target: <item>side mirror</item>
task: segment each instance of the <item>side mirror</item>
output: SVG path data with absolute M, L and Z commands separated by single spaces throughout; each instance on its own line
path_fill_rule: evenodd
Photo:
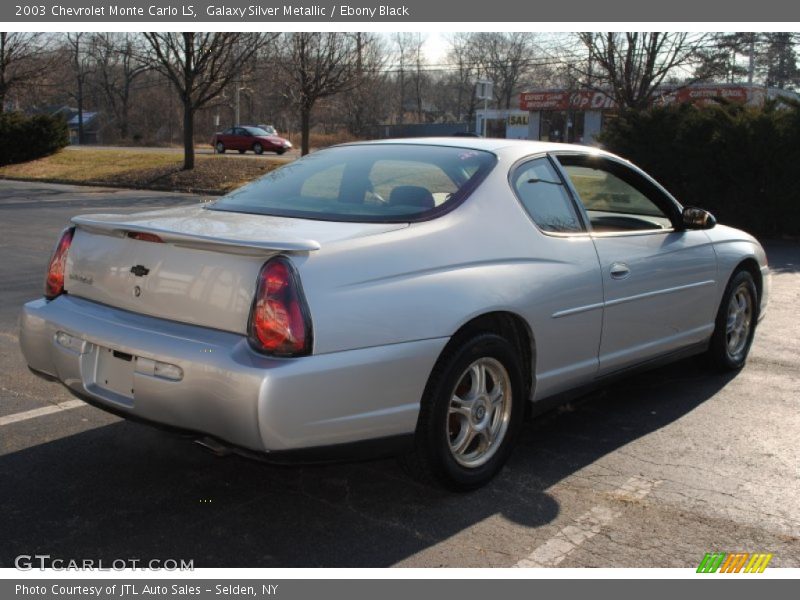
M 712 229 L 716 224 L 716 219 L 711 213 L 703 209 L 695 207 L 684 207 L 682 215 L 682 219 L 684 227 L 691 230 L 700 229 Z

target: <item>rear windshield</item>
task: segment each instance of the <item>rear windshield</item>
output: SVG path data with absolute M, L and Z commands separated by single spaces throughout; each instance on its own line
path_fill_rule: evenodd
M 215 210 L 327 220 L 350 221 L 390 222 L 419 220 L 435 216 L 455 206 L 494 166 L 496 159 L 492 153 L 461 148 L 405 144 L 372 144 L 335 147 L 319 151 L 288 164 L 229 194 L 212 203 L 209 208 Z

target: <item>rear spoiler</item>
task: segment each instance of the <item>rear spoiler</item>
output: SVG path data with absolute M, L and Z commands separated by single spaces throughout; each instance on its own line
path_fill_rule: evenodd
M 176 246 L 208 250 L 233 254 L 258 256 L 277 252 L 310 252 L 319 250 L 321 246 L 318 241 L 307 239 L 295 239 L 272 241 L 239 240 L 192 234 L 181 233 L 157 228 L 138 225 L 130 223 L 99 220 L 84 216 L 72 217 L 71 222 L 81 229 L 91 233 L 95 233 L 123 238 L 127 237 L 129 233 L 145 233 L 157 235 L 165 242 Z

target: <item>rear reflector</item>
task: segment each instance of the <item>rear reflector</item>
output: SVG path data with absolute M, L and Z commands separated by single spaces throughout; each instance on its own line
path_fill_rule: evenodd
M 73 239 L 75 228 L 71 227 L 64 230 L 54 251 L 51 257 L 46 278 L 44 294 L 46 299 L 51 300 L 64 293 L 64 285 L 66 264 L 68 251 Z

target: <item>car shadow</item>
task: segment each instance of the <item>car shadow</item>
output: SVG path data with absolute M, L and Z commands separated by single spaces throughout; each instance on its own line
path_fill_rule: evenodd
M 509 464 L 489 486 L 468 494 L 454 494 L 410 480 L 394 460 L 307 467 L 278 467 L 234 456 L 218 458 L 184 439 L 151 428 L 121 421 L 0 457 L 0 567 L 11 567 L 17 555 L 49 554 L 53 557 L 81 559 L 173 558 L 192 559 L 195 567 L 387 567 L 456 535 L 483 520 L 498 515 L 524 527 L 538 528 L 555 520 L 560 506 L 547 489 L 610 453 L 681 418 L 718 392 L 732 377 L 711 374 L 695 361 L 685 361 L 628 379 L 528 422 Z
M 787 241 L 775 240 L 763 243 L 767 254 L 770 270 L 773 274 L 792 273 L 800 272 L 800 243 Z

